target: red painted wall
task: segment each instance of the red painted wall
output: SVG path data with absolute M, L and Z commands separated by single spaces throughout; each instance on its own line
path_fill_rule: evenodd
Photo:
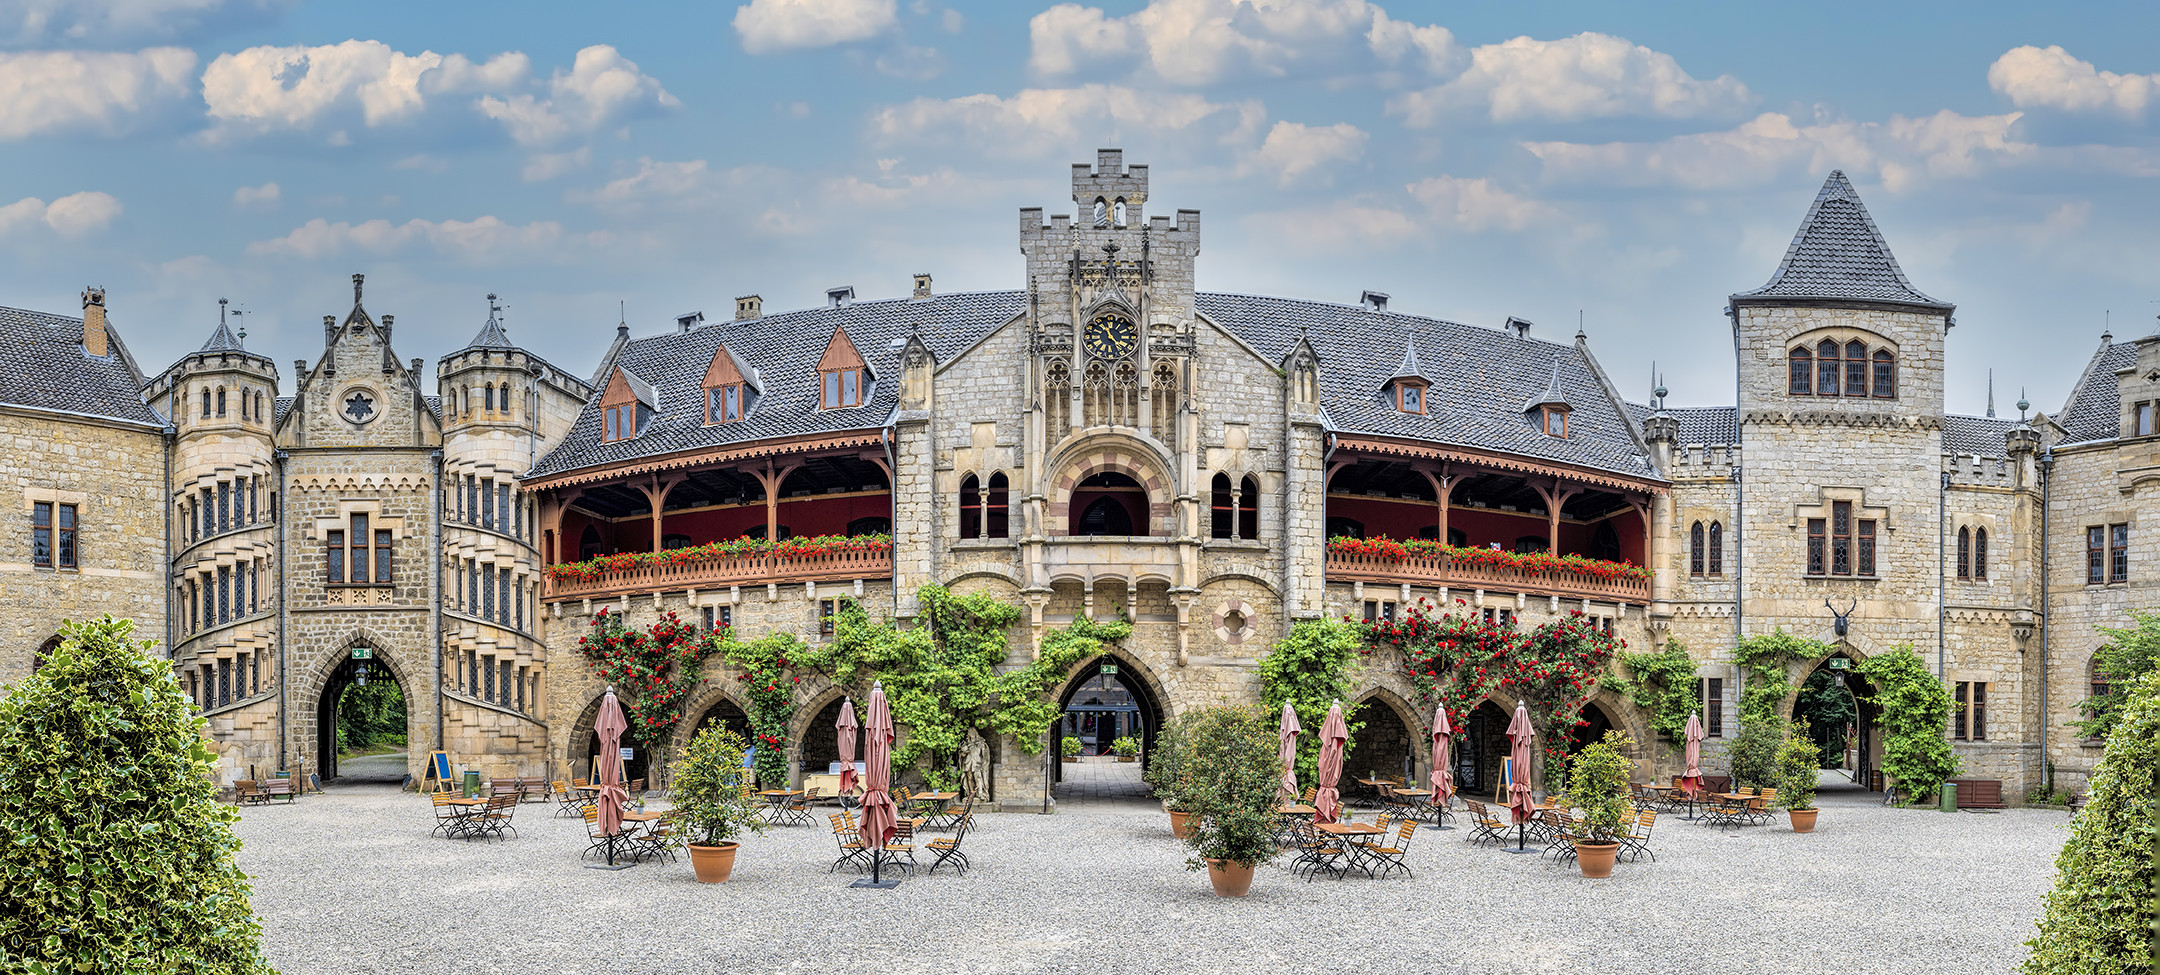
M 1347 517 L 1363 523 L 1367 537 L 1385 535 L 1398 540 L 1420 538 L 1420 532 L 1437 525 L 1437 509 L 1432 503 L 1330 495 L 1327 500 L 1329 517 Z M 1517 538 L 1525 536 L 1545 536 L 1549 527 L 1545 518 L 1527 514 L 1457 506 L 1449 511 L 1449 528 L 1465 532 L 1467 545 L 1480 548 L 1496 542 L 1511 551 Z M 1617 537 L 1622 558 L 1639 565 L 1644 563 L 1641 518 L 1631 510 L 1610 518 Z M 1595 524 L 1561 522 L 1559 554 L 1590 554 Z
M 808 497 L 782 501 L 777 505 L 780 524 L 791 529 L 796 537 L 844 533 L 849 522 L 862 517 L 891 517 L 891 497 L 880 493 L 832 497 Z M 767 524 L 763 504 L 665 513 L 663 533 L 689 535 L 693 545 L 736 538 Z M 579 540 L 588 524 L 598 529 L 605 553 L 652 550 L 651 519 L 645 516 L 611 523 L 571 509 L 563 514 L 560 542 L 554 556 L 558 562 L 577 558 Z

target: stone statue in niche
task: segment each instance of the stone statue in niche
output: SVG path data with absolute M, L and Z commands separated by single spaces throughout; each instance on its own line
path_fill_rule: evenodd
M 960 751 L 961 788 L 964 795 L 972 799 L 987 798 L 990 780 L 990 765 L 987 745 L 978 730 L 969 729 Z

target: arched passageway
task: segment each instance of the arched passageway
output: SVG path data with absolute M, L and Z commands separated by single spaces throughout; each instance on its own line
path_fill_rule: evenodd
M 1362 725 L 1355 733 L 1345 763 L 1344 776 L 1345 780 L 1368 778 L 1403 778 L 1413 782 L 1416 778 L 1415 735 L 1393 706 L 1378 697 L 1368 697 L 1359 704 L 1355 720 Z
M 1135 664 L 1121 657 L 1105 655 L 1078 666 L 1059 698 L 1061 718 L 1053 727 L 1048 757 L 1053 788 L 1065 779 L 1065 763 L 1059 760 L 1059 743 L 1068 736 L 1082 739 L 1083 755 L 1102 756 L 1110 755 L 1117 737 L 1128 736 L 1140 739 L 1139 762 L 1119 764 L 1118 783 L 1111 790 L 1123 789 L 1139 796 L 1145 792 L 1139 781 L 1164 719 L 1164 711 L 1149 679 Z M 1094 760 L 1116 763 L 1115 758 L 1099 758 Z
M 835 697 L 819 710 L 805 727 L 797 747 L 802 771 L 813 774 L 825 774 L 839 759 L 837 725 L 841 708 L 849 699 L 842 697 Z M 864 757 L 859 731 L 855 758 L 859 761 Z M 858 722 L 862 720 L 863 713 L 858 711 Z
M 1479 798 L 1498 794 L 1502 761 L 1509 753 L 1509 743 L 1505 733 L 1512 714 L 1489 699 L 1479 703 L 1458 731 L 1462 732 L 1454 758 L 1456 786 L 1466 795 Z
M 1625 729 L 1597 702 L 1585 703 L 1577 719 L 1584 723 L 1573 726 L 1566 752 L 1572 756 L 1588 744 L 1602 740 L 1609 731 Z
M 693 738 L 710 726 L 717 724 L 743 738 L 746 744 L 751 740 L 750 724 L 745 712 L 731 700 L 723 698 L 717 701 L 701 714 L 690 731 Z
M 1880 718 L 1880 708 L 1866 700 L 1875 693 L 1872 684 L 1856 672 L 1858 662 L 1842 651 L 1823 660 L 1810 673 L 1795 696 L 1790 719 L 1808 722 L 1808 733 L 1821 751 L 1820 764 L 1825 768 L 1842 770 L 1850 780 L 1871 791 L 1881 791 L 1875 777 L 1881 766 L 1880 744 L 1875 727 Z
M 402 783 L 407 775 L 406 747 L 408 740 L 409 709 L 404 689 L 389 666 L 375 656 L 373 647 L 356 646 L 331 670 L 316 708 L 317 741 L 316 770 L 322 781 Z

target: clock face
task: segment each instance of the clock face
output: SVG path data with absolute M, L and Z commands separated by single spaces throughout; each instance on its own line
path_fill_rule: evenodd
M 1132 353 L 1137 343 L 1137 329 L 1131 321 L 1116 315 L 1106 314 L 1097 317 L 1087 324 L 1084 338 L 1087 351 L 1092 358 L 1111 360 L 1123 358 Z

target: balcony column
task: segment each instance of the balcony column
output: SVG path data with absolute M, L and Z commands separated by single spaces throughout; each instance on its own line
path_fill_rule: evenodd
M 1450 499 L 1453 477 L 1448 465 L 1442 464 L 1438 473 L 1419 467 L 1419 472 L 1423 475 L 1436 494 L 1436 521 L 1437 531 L 1436 540 L 1441 544 L 1448 544 L 1449 534 Z
M 1561 508 L 1566 501 L 1582 491 L 1581 487 L 1571 487 L 1563 488 L 1559 480 L 1555 479 L 1544 485 L 1532 482 L 1532 486 L 1546 502 L 1547 508 L 1548 532 L 1547 538 L 1548 554 L 1556 556 L 1561 554 L 1558 539 L 1558 531 Z
M 752 470 L 752 475 L 757 478 L 764 492 L 766 512 L 766 541 L 770 543 L 777 542 L 778 521 L 777 517 L 778 489 L 787 477 L 802 465 L 798 463 L 778 467 L 768 460 L 762 471 Z

